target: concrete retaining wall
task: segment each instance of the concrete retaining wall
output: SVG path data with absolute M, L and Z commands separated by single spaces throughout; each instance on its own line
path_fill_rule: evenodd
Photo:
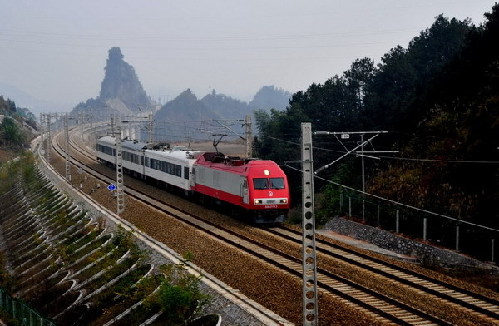
M 424 264 L 464 269 L 472 268 L 487 269 L 499 273 L 499 269 L 497 266 L 480 261 L 451 250 L 437 247 L 421 242 L 415 240 L 402 237 L 385 230 L 355 222 L 341 217 L 333 217 L 323 228 L 357 239 L 372 243 L 384 249 L 390 250 L 400 254 L 411 256 L 416 258 L 416 260 Z

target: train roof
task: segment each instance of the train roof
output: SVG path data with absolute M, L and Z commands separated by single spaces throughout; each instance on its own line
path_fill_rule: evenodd
M 122 147 L 125 149 L 129 149 L 135 151 L 145 152 L 149 157 L 158 159 L 167 158 L 172 158 L 180 160 L 194 160 L 200 155 L 204 153 L 204 151 L 196 151 L 189 148 L 185 146 L 173 146 L 171 147 L 167 144 L 163 143 L 149 144 L 144 142 L 140 142 L 135 140 L 131 140 L 123 139 L 122 142 Z M 103 144 L 107 144 L 111 146 L 115 146 L 115 136 L 102 136 L 98 141 L 98 143 Z
M 115 142 L 115 137 L 111 136 L 104 136 L 100 137 L 97 141 L 99 143 L 106 143 L 113 144 L 114 146 Z
M 153 158 L 161 159 L 162 158 L 175 158 L 181 160 L 190 160 L 194 161 L 198 156 L 205 152 L 200 151 L 196 151 L 185 148 L 178 148 L 174 147 L 170 149 L 158 150 L 146 150 L 147 156 Z
M 132 150 L 139 151 L 143 150 L 147 148 L 147 144 L 142 142 L 135 141 L 129 140 L 123 140 L 122 142 L 122 146 L 123 148 L 127 148 Z
M 197 158 L 196 165 L 208 166 L 211 168 L 232 172 L 238 174 L 247 175 L 251 174 L 256 176 L 256 175 L 268 173 L 274 174 L 285 174 L 276 162 L 268 160 L 262 160 L 251 158 L 248 159 L 236 157 L 226 156 L 220 153 L 210 152 L 205 152 Z
M 140 142 L 136 140 L 123 139 L 121 144 L 123 148 L 127 148 L 132 150 L 139 151 L 147 148 L 147 143 L 141 142 Z M 104 136 L 100 138 L 99 137 L 98 143 L 103 144 L 103 143 L 115 146 L 116 142 L 115 141 L 115 137 L 113 136 Z

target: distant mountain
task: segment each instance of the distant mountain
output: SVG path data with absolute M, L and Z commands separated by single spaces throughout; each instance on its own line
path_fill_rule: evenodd
M 200 130 L 201 121 L 206 120 L 220 119 L 221 118 L 218 114 L 208 107 L 193 94 L 189 88 L 174 99 L 163 106 L 156 113 L 154 117 L 155 125 L 154 129 L 155 140 L 161 141 L 184 140 L 188 138 L 206 138 Z
M 157 138 L 173 137 L 177 134 L 193 134 L 198 132 L 201 127 L 194 128 L 186 126 L 187 122 L 213 120 L 242 120 L 248 115 L 252 115 L 255 109 L 264 110 L 276 109 L 284 111 L 289 101 L 290 93 L 272 86 L 264 86 L 255 95 L 252 101 L 247 103 L 213 91 L 200 100 L 188 89 L 173 100 L 162 106 L 156 113 L 154 117 L 156 125 L 164 125 L 156 130 Z M 119 47 L 114 47 L 109 50 L 109 54 L 105 68 L 105 75 L 101 85 L 99 96 L 92 98 L 80 103 L 71 112 L 76 115 L 82 112 L 92 115 L 94 121 L 109 120 L 111 114 L 117 114 L 130 116 L 142 112 L 153 111 L 153 104 L 143 88 L 133 67 L 123 60 L 124 57 Z M 238 121 L 237 133 L 243 127 Z M 189 128 L 195 129 L 198 131 L 186 132 Z M 184 131 L 177 130 L 181 124 Z M 165 127 L 168 123 L 171 127 Z
M 240 135 L 244 134 L 242 121 L 248 115 L 252 116 L 255 109 L 270 111 L 270 109 L 284 110 L 288 103 L 291 94 L 273 86 L 264 86 L 259 90 L 250 103 L 247 103 L 222 94 L 217 94 L 214 89 L 211 93 L 198 100 L 189 88 L 173 100 L 167 103 L 153 116 L 157 126 L 155 132 L 159 140 L 166 140 L 191 138 L 205 138 L 210 135 L 219 133 L 233 135 L 235 134 Z M 231 122 L 226 121 L 222 123 L 210 122 L 212 120 L 234 120 Z M 230 130 L 222 126 L 224 125 L 229 126 Z M 253 124 L 254 130 L 257 124 Z
M 174 99 L 163 106 L 155 115 L 155 121 L 196 121 L 208 119 L 219 119 L 222 117 L 213 110 L 204 104 L 204 102 L 198 100 L 196 96 L 192 93 L 189 88 Z
M 109 50 L 109 54 L 105 68 L 105 75 L 101 85 L 99 96 L 94 99 L 90 99 L 77 105 L 73 110 L 75 114 L 82 112 L 91 113 L 94 118 L 98 120 L 108 119 L 111 114 L 132 115 L 140 112 L 152 110 L 153 105 L 142 86 L 133 67 L 122 59 L 124 58 L 119 47 L 114 47 Z
M 215 90 L 213 90 L 212 93 L 208 94 L 200 100 L 204 105 L 219 116 L 219 118 L 228 119 L 239 119 L 243 118 L 247 115 L 252 113 L 253 110 L 249 107 L 247 103 L 222 94 L 216 94 Z
M 270 111 L 269 109 L 284 110 L 289 103 L 291 93 L 277 88 L 273 86 L 263 86 L 255 95 L 252 101 L 248 103 L 223 94 L 218 93 L 214 90 L 209 94 L 199 100 L 189 89 L 180 94 L 177 98 L 165 104 L 157 114 L 155 118 L 160 120 L 181 121 L 215 119 L 243 119 L 247 115 L 252 115 L 255 109 Z
M 254 109 L 268 110 L 272 108 L 281 111 L 285 109 L 288 105 L 292 94 L 289 92 L 274 86 L 263 86 L 255 95 L 252 101 L 249 102 L 249 106 Z
M 108 100 L 117 99 L 121 100 L 131 111 L 139 111 L 141 107 L 143 108 L 147 108 L 151 106 L 151 102 L 143 88 L 137 76 L 133 67 L 123 60 L 123 56 L 119 47 L 114 47 L 109 50 L 109 57 L 108 57 L 105 69 L 105 77 L 101 84 L 101 88 L 99 98 L 104 101 Z

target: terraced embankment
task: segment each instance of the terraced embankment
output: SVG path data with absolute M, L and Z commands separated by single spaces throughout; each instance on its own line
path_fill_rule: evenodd
M 135 325 L 146 324 L 159 325 L 167 319 L 197 317 L 201 311 L 195 311 L 201 301 L 207 303 L 207 296 L 199 290 L 199 278 L 185 273 L 181 267 L 172 264 L 157 268 L 150 262 L 149 255 L 133 241 L 131 233 L 122 229 L 106 230 L 106 221 L 101 217 L 92 216 L 60 191 L 32 165 L 21 160 L 16 167 L 9 170 L 2 169 L 2 188 L 0 192 L 0 248 L 5 269 L 0 278 L 1 285 L 14 297 L 27 303 L 41 314 L 61 325 L 75 324 L 82 325 Z M 165 309 L 164 293 L 183 291 L 182 282 L 189 286 L 190 301 L 182 306 L 170 301 L 170 310 Z M 18 319 L 27 319 L 31 317 L 17 314 Z

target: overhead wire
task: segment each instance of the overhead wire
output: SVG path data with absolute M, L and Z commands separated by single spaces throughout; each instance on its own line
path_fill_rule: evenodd
M 460 163 L 487 164 L 499 164 L 499 161 L 479 160 L 450 160 L 430 159 L 408 158 L 400 157 L 388 156 L 384 156 L 380 155 L 376 157 L 378 157 L 386 159 L 401 160 L 408 161 L 425 162 L 442 163 Z
M 437 213 L 410 205 L 399 202 L 360 190 L 347 186 L 331 180 L 329 180 L 314 174 L 314 178 L 316 178 L 326 182 L 349 190 L 355 192 L 383 201 L 391 203 L 398 206 L 407 208 L 416 211 L 428 214 L 434 216 L 445 218 L 459 223 L 468 225 L 484 229 L 490 231 L 499 232 L 499 229 L 498 229 L 460 219 L 446 215 Z M 285 163 L 284 166 L 285 166 L 296 171 L 304 173 L 304 171 Z
M 225 119 L 226 120 L 218 119 L 210 119 L 206 120 L 173 121 L 166 121 L 156 122 L 154 128 L 155 132 L 154 134 L 156 139 L 160 138 L 173 139 L 183 139 L 187 137 L 191 140 L 206 141 L 214 134 L 218 134 L 227 129 L 226 125 L 231 126 L 239 124 L 242 120 L 235 119 L 231 120 Z M 232 129 L 232 134 L 227 134 L 227 138 L 236 137 L 242 137 L 233 130 Z M 205 134 L 207 138 L 200 138 L 199 134 Z M 163 133 L 168 131 L 169 135 Z M 192 135 L 196 133 L 196 137 Z M 187 136 L 184 134 L 190 134 Z
M 487 160 L 451 160 L 433 159 L 413 158 L 390 156 L 380 155 L 376 155 L 376 157 L 387 159 L 400 160 L 420 162 L 448 163 L 459 163 L 468 164 L 472 163 L 477 164 L 499 164 L 499 161 Z M 295 145 L 300 146 L 302 145 L 299 143 L 266 135 L 264 137 Z M 329 152 L 345 153 L 344 151 L 340 151 L 316 146 L 312 146 L 314 150 L 319 150 Z
M 406 204 L 390 199 L 386 198 L 373 194 L 330 180 L 320 177 L 315 173 L 320 171 L 318 170 L 314 173 L 314 177 L 321 180 L 326 182 L 363 195 L 367 196 L 399 206 L 407 208 L 416 211 L 428 214 L 434 216 L 445 218 L 453 221 L 472 226 L 481 228 L 490 231 L 499 232 L 499 229 L 495 229 L 487 226 L 463 220 L 443 214 L 438 213 L 434 212 L 414 206 Z M 288 163 L 296 163 L 302 161 L 287 161 L 280 166 L 285 166 L 293 170 L 304 173 L 304 171 L 292 166 Z M 270 136 L 265 136 L 273 139 L 299 146 L 301 146 L 301 144 L 294 142 Z M 467 163 L 471 162 L 488 163 L 499 163 L 495 161 L 450 161 L 452 162 Z M 315 149 L 319 149 L 328 151 L 332 151 L 324 148 L 316 147 L 312 147 Z M 432 160 L 432 162 L 443 162 L 438 160 Z M 419 161 L 426 161 L 428 160 L 413 159 Z M 386 157 L 387 158 L 393 158 L 391 157 Z

